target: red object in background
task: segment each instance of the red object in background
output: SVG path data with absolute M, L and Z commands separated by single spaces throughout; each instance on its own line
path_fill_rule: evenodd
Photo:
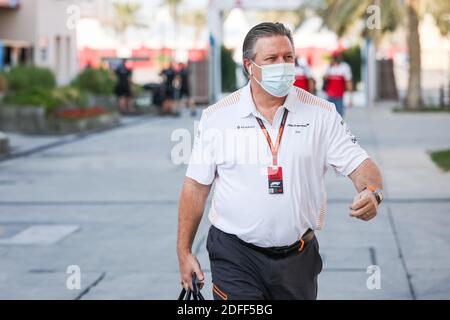
M 104 114 L 108 113 L 108 110 L 103 107 L 94 107 L 92 108 L 84 109 L 80 108 L 64 110 L 57 112 L 56 116 L 59 118 L 66 119 L 74 119 L 72 120 L 79 119 L 90 118 L 98 116 Z
M 294 86 L 295 86 L 304 90 L 309 91 L 309 81 L 307 77 L 303 75 L 297 75 L 295 78 Z
M 78 52 L 78 56 L 79 64 L 80 68 L 83 69 L 89 66 L 93 68 L 97 68 L 101 67 L 102 63 L 102 57 L 116 57 L 118 52 L 114 49 L 108 50 L 100 50 L 88 48 L 84 48 L 83 50 L 79 50 Z
M 157 69 L 161 67 L 161 63 L 171 58 L 173 54 L 173 50 L 169 48 L 154 49 L 145 47 L 141 47 L 132 51 L 132 58 L 143 58 L 147 60 L 135 61 L 131 61 L 133 69 L 140 69 L 138 68 L 150 69 L 152 68 Z
M 125 63 L 125 67 L 129 70 L 135 69 L 134 68 L 134 61 L 132 61 L 126 60 Z
M 334 50 L 331 55 L 332 55 L 333 58 L 339 57 L 343 52 L 345 50 L 341 49 L 336 49 L 338 50 Z
M 344 96 L 346 83 L 344 76 L 337 76 L 332 75 L 327 77 L 327 80 L 326 93 L 328 97 L 336 97 L 340 98 Z
M 165 61 L 170 61 L 173 56 L 173 49 L 169 48 L 159 48 L 159 49 L 144 47 L 142 46 L 141 48 L 132 50 L 132 58 L 144 58 L 147 60 L 137 61 L 129 61 L 129 67 L 133 69 L 137 69 L 141 68 L 146 69 L 150 68 L 159 69 Z M 102 66 L 102 58 L 107 57 L 117 57 L 117 51 L 114 49 L 110 49 L 100 50 L 88 48 L 82 48 L 78 53 L 79 66 L 83 69 L 88 66 L 95 68 Z M 206 61 L 208 53 L 206 49 L 190 49 L 188 52 L 188 60 L 193 62 L 202 61 Z
M 206 61 L 207 59 L 207 55 L 208 53 L 206 49 L 190 49 L 188 52 L 188 60 L 194 62 L 202 61 Z

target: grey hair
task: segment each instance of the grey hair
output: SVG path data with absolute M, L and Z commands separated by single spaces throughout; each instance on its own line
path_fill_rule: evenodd
M 293 38 L 290 30 L 284 26 L 284 24 L 278 22 L 274 23 L 270 22 L 263 22 L 253 27 L 247 34 L 244 40 L 243 47 L 243 59 L 248 59 L 252 60 L 256 57 L 255 47 L 256 43 L 259 38 L 275 36 L 287 36 L 294 50 L 295 49 Z

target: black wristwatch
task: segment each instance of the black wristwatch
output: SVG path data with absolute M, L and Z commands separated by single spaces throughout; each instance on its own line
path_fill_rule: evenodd
M 367 189 L 373 193 L 379 205 L 383 200 L 384 198 L 383 190 L 372 185 L 370 185 L 365 188 Z

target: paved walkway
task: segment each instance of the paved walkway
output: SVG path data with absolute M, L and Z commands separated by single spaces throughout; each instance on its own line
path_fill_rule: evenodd
M 10 137 L 12 146 L 20 149 L 23 156 L 0 162 L 0 299 L 16 298 L 99 299 L 174 299 L 178 293 L 178 266 L 175 250 L 178 198 L 185 167 L 174 165 L 170 157 L 171 149 L 176 143 L 170 139 L 174 129 L 187 128 L 193 132 L 193 119 L 186 114 L 180 118 L 147 118 L 139 122 L 132 121 L 121 128 L 81 138 L 71 138 L 61 143 L 14 135 Z M 318 234 L 325 267 L 319 279 L 319 299 L 405 299 L 450 298 L 450 173 L 444 173 L 433 164 L 426 151 L 450 147 L 450 114 L 392 114 L 387 107 L 381 106 L 370 111 L 360 108 L 349 110 L 347 121 L 360 142 L 382 168 L 386 184 L 387 201 L 382 205 L 379 217 L 369 224 L 348 217 L 347 208 L 355 193 L 350 180 L 335 177 L 331 170 L 328 175 L 329 207 L 326 227 Z M 206 272 L 208 283 L 210 278 L 205 242 L 208 223 L 204 218 L 194 248 Z M 66 285 L 68 265 L 78 265 L 81 270 L 81 290 L 68 290 Z M 366 285 L 368 265 L 378 265 L 381 271 L 381 289 L 369 290 Z M 212 298 L 209 282 L 204 291 L 206 297 Z

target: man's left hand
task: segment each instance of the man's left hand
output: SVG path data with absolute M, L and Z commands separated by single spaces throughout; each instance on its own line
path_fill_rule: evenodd
M 377 215 L 378 203 L 373 193 L 367 189 L 356 195 L 350 208 L 350 216 L 366 221 L 373 219 Z

